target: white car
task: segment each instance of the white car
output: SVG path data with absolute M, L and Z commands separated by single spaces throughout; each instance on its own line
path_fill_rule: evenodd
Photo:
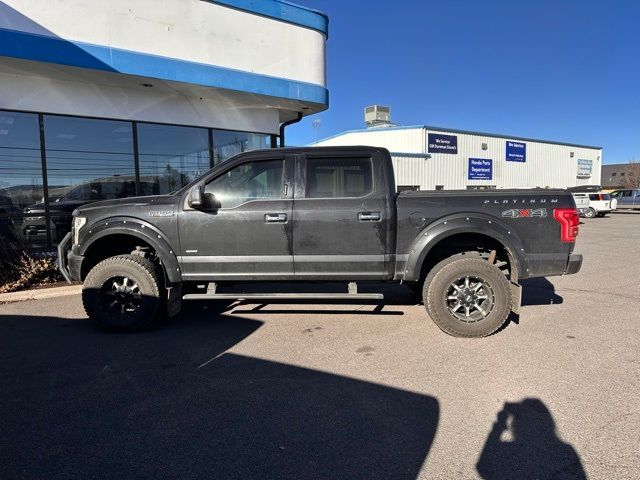
M 589 208 L 590 204 L 589 194 L 585 193 L 572 193 L 576 207 L 578 212 L 581 216 L 585 215 Z
M 617 208 L 617 200 L 612 198 L 608 193 L 604 193 L 588 193 L 589 201 L 589 206 L 583 216 L 587 218 L 599 217 L 603 217 Z

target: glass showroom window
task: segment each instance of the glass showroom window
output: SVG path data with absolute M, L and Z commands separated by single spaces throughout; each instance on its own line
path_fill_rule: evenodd
M 44 124 L 51 237 L 54 244 L 60 241 L 70 229 L 72 211 L 79 206 L 94 201 L 127 197 L 136 195 L 135 170 L 133 146 L 132 124 L 128 122 L 49 115 L 44 115 Z M 42 227 L 39 222 L 33 221 L 28 227 L 37 232 L 41 231 Z M 39 236 L 34 234 L 33 241 Z
M 139 158 L 140 178 L 141 182 L 152 184 L 157 191 L 162 194 L 169 193 L 179 189 L 208 170 L 210 166 L 209 151 L 208 130 L 204 128 L 195 128 L 141 123 L 137 125 Z
M 34 114 L 0 111 L 0 249 L 8 243 L 13 244 L 23 243 L 25 234 L 23 212 L 31 207 L 36 206 L 43 211 L 43 188 L 42 167 L 40 147 L 38 114 Z M 44 223 L 44 215 L 40 220 Z
M 269 136 L 264 134 L 216 130 L 212 130 L 213 144 L 213 148 L 214 164 L 216 165 L 227 160 L 237 154 L 247 151 L 259 149 L 269 148 Z

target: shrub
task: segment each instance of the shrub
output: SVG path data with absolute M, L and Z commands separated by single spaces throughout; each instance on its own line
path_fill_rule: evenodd
M 58 282 L 64 280 L 57 267 L 56 256 L 52 253 L 40 253 L 28 252 L 25 247 L 14 242 L 3 241 L 0 237 L 0 293 L 4 293 L 27 289 L 33 287 L 45 284 Z

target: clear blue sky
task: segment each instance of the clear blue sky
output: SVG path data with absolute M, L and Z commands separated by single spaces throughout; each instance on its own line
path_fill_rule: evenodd
M 293 0 L 297 3 L 324 11 L 329 17 L 329 40 L 327 46 L 327 71 L 330 100 L 330 110 L 310 117 L 287 129 L 287 145 L 302 145 L 313 141 L 312 119 L 321 119 L 318 138 L 363 126 L 363 107 L 376 103 L 392 106 L 392 120 L 401 125 L 421 124 L 603 146 L 604 163 L 623 163 L 634 157 L 640 160 L 640 2 L 635 0 L 583 1 L 542 0 L 528 1 L 336 0 Z

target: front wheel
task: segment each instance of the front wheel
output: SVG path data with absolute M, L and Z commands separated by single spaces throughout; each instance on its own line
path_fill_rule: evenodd
M 584 214 L 585 217 L 588 218 L 594 218 L 596 215 L 596 211 L 593 207 L 589 207 L 585 213 Z
M 482 337 L 492 334 L 502 326 L 510 313 L 512 304 L 509 281 L 500 269 L 481 258 L 460 258 L 455 260 L 438 264 L 430 282 L 425 284 L 423 294 L 425 308 L 437 326 L 447 334 L 458 337 Z
M 104 260 L 91 269 L 84 282 L 82 294 L 82 299 L 85 310 L 90 319 L 100 328 L 107 331 L 128 332 L 135 332 L 147 328 L 158 316 L 161 310 L 161 292 L 158 268 L 149 259 L 136 255 L 118 255 Z

